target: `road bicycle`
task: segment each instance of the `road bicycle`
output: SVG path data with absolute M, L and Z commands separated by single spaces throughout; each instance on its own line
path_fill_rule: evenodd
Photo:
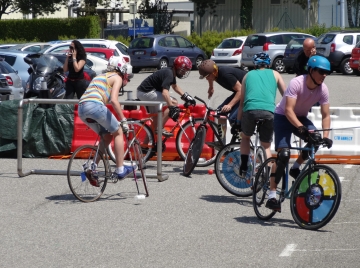
M 223 148 L 225 145 L 222 135 L 223 137 L 222 125 L 215 122 L 213 118 L 219 118 L 225 115 L 219 112 L 219 110 L 210 108 L 205 102 L 205 101 L 195 96 L 194 98 L 203 103 L 206 107 L 206 111 L 203 119 L 194 119 L 193 125 L 195 125 L 196 129 L 195 135 L 190 144 L 186 155 L 184 161 L 183 170 L 183 174 L 188 177 L 192 172 L 196 166 L 208 166 L 214 163 L 216 159 L 217 152 L 208 158 L 202 158 L 200 162 L 199 160 L 202 153 L 205 142 L 205 140 L 209 126 L 212 131 L 209 131 L 211 135 L 215 135 L 215 140 L 219 143 L 218 147 Z M 231 137 L 231 143 L 235 143 L 239 136 L 236 134 Z M 184 129 L 186 129 L 185 126 L 184 124 Z
M 264 119 L 260 119 L 256 121 L 254 134 L 255 138 L 254 144 L 250 139 L 250 151 L 248 165 L 248 171 L 245 177 L 241 177 L 239 173 L 241 164 L 240 142 L 229 143 L 223 148 L 217 154 L 214 166 L 216 176 L 221 186 L 228 192 L 239 197 L 247 197 L 252 195 L 253 191 L 252 189 L 254 178 L 259 166 L 267 159 L 266 152 L 263 146 L 259 145 L 259 127 L 264 121 Z
M 193 138 L 196 131 L 195 126 L 197 119 L 193 119 L 193 108 L 190 106 L 185 104 L 183 109 L 181 109 L 181 113 L 179 118 L 169 132 L 176 135 L 176 149 L 179 155 L 182 160 L 184 159 L 187 151 L 188 146 Z M 137 119 L 131 118 L 127 119 L 129 124 L 133 125 L 135 134 L 133 138 L 135 138 L 139 141 L 141 148 L 143 154 L 144 162 L 147 162 L 152 156 L 156 155 L 157 149 L 156 138 L 151 128 L 148 123 L 154 117 L 159 115 L 156 114 L 146 114 L 146 118 L 142 119 Z M 114 144 L 112 142 L 107 148 L 107 152 L 111 160 L 115 162 L 115 155 L 113 149 Z M 166 143 L 169 137 L 162 136 L 162 151 L 164 152 L 166 149 Z
M 106 151 L 102 152 L 99 148 L 105 148 L 103 136 L 106 133 L 100 133 L 97 138 L 94 145 L 84 145 L 76 149 L 70 158 L 67 170 L 67 174 L 68 184 L 71 191 L 77 199 L 83 202 L 90 202 L 98 200 L 100 198 L 104 191 L 108 182 L 114 183 L 118 183 L 118 177 L 112 173 L 108 155 Z M 130 122 L 129 127 L 129 135 L 124 135 L 127 146 L 127 154 L 132 166 L 137 166 L 143 183 L 145 194 L 141 194 L 139 189 L 138 178 L 134 168 L 133 175 L 137 190 L 137 194 L 135 197 L 139 199 L 149 196 L 146 177 L 144 170 L 142 158 L 143 158 L 139 142 L 136 138 L 129 140 L 128 136 L 135 131 L 134 126 Z M 97 122 L 91 119 L 86 119 L 93 124 Z M 97 165 L 96 160 L 100 160 Z M 96 173 L 96 178 L 93 174 Z M 98 126 L 100 128 L 99 123 Z
M 334 170 L 328 166 L 315 163 L 315 147 L 325 147 L 326 145 L 319 132 L 320 130 L 309 132 L 309 140 L 310 148 L 291 147 L 290 149 L 303 150 L 309 151 L 309 158 L 301 172 L 289 189 L 289 166 L 287 165 L 283 176 L 277 187 L 277 198 L 278 202 L 282 202 L 286 199 L 290 199 L 290 207 L 292 216 L 294 220 L 300 227 L 310 230 L 316 230 L 326 225 L 335 215 L 340 204 L 342 191 L 341 190 L 341 184 L 338 176 Z M 277 212 L 264 207 L 270 190 L 270 174 L 275 172 L 276 168 L 276 157 L 270 157 L 259 168 L 256 174 L 253 190 L 253 206 L 255 213 L 260 220 L 270 220 Z

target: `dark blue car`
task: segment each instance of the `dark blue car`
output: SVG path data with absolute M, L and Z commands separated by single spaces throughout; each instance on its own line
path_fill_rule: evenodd
M 297 53 L 303 49 L 303 43 L 306 38 L 294 38 L 288 43 L 285 49 L 283 60 L 284 66 L 285 68 L 285 72 L 290 73 L 288 74 L 294 73 L 293 70 L 293 68 L 295 61 Z M 316 41 L 315 37 L 314 40 Z
M 194 70 L 200 65 L 203 60 L 207 58 L 205 52 L 192 43 L 188 40 L 178 35 L 160 34 L 162 35 L 150 35 L 137 38 L 131 41 L 128 49 L 128 53 L 131 58 L 131 63 L 133 67 L 133 73 L 138 73 L 143 68 L 154 68 L 161 69 L 172 65 L 175 58 L 179 56 L 188 56 L 192 62 Z

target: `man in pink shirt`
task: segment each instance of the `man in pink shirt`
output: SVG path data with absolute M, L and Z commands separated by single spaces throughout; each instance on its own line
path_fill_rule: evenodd
M 271 173 L 270 177 L 270 191 L 266 207 L 276 211 L 281 211 L 281 205 L 276 198 L 276 187 L 283 175 L 290 158 L 290 140 L 293 133 L 302 139 L 307 139 L 308 135 L 308 130 L 316 129 L 313 123 L 307 117 L 308 112 L 313 105 L 318 102 L 320 103 L 322 118 L 322 128 L 326 129 L 330 128 L 329 93 L 327 86 L 323 83 L 326 76 L 330 74 L 331 70 L 329 61 L 324 57 L 315 55 L 310 58 L 308 62 L 308 74 L 299 76 L 291 80 L 289 85 L 282 99 L 275 108 L 274 119 L 275 149 L 278 153 L 276 163 L 277 167 L 275 173 Z M 289 173 L 292 177 L 296 178 L 300 173 L 300 166 L 308 157 L 308 151 L 302 151 L 302 153 L 295 162 Z M 323 135 L 329 149 L 332 145 L 332 140 L 328 138 L 329 131 L 324 131 Z

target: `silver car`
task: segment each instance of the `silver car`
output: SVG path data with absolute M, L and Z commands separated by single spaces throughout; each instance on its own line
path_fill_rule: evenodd
M 9 87 L 7 82 L 6 77 L 0 74 L 0 102 L 3 101 L 10 100 L 11 93 L 11 89 Z
M 5 60 L 0 58 L 0 74 L 4 76 L 6 79 L 9 86 L 10 92 L 9 100 L 15 99 L 20 100 L 18 99 L 23 99 L 24 93 L 24 89 L 22 85 L 22 81 L 20 77 L 17 73 Z
M 28 69 L 29 69 L 29 65 L 24 61 L 24 58 L 29 54 L 33 54 L 25 51 L 10 50 L 4 49 L 5 50 L 0 50 L 0 58 L 3 58 L 17 73 L 20 77 L 22 81 L 22 86 L 25 90 L 26 84 L 26 82 L 29 76 Z
M 254 67 L 253 64 L 253 56 L 260 52 L 265 52 L 270 56 L 271 60 L 271 68 L 281 73 L 285 71 L 285 67 L 283 61 L 284 53 L 287 45 L 292 39 L 297 38 L 315 38 L 314 36 L 298 32 L 269 32 L 267 33 L 258 33 L 252 34 L 248 36 L 243 47 L 241 60 L 242 64 L 250 69 Z

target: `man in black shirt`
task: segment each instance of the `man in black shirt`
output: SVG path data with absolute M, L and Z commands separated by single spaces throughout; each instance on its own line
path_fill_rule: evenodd
M 315 41 L 311 38 L 306 38 L 304 41 L 303 46 L 303 50 L 299 51 L 297 54 L 295 61 L 293 70 L 297 76 L 303 75 L 308 73 L 307 70 L 307 63 L 310 57 L 314 55 L 316 55 L 316 50 Z
M 163 115 L 163 128 L 170 116 L 175 122 L 179 116 L 180 110 L 177 106 L 177 100 L 169 95 L 170 85 L 174 90 L 174 91 L 180 95 L 182 100 L 184 100 L 187 104 L 192 105 L 196 104 L 195 100 L 187 93 L 182 91 L 176 82 L 176 78 L 183 79 L 188 76 L 192 67 L 191 61 L 188 57 L 182 56 L 178 56 L 174 61 L 173 67 L 160 69 L 149 76 L 141 83 L 137 89 L 137 98 L 143 101 L 157 101 L 166 102 L 168 106 Z M 157 117 L 154 117 L 152 125 L 152 130 L 156 133 Z M 157 107 L 153 106 L 148 107 L 150 113 L 157 113 Z M 162 135 L 169 137 L 174 135 L 164 129 L 162 131 Z
M 237 68 L 225 66 L 217 66 L 215 62 L 211 60 L 204 60 L 199 67 L 200 79 L 206 79 L 209 85 L 208 94 L 209 99 L 213 95 L 214 91 L 213 85 L 214 81 L 227 90 L 233 92 L 230 96 L 224 100 L 222 104 L 218 108 L 223 113 L 228 113 L 229 122 L 232 126 L 236 122 L 239 105 L 240 101 L 241 91 L 241 84 L 243 79 L 247 72 Z M 208 145 L 216 149 L 220 149 L 219 148 L 220 143 L 216 141 L 213 143 L 207 142 Z

